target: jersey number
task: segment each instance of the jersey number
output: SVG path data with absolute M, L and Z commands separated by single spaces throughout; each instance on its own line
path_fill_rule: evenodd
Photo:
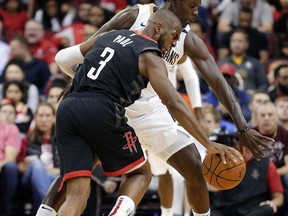
M 99 62 L 100 66 L 97 70 L 96 72 L 96 68 L 92 67 L 91 68 L 88 73 L 87 75 L 90 79 L 95 80 L 97 79 L 100 73 L 106 65 L 106 63 L 108 63 L 112 58 L 115 52 L 114 50 L 108 47 L 106 47 L 100 56 L 104 58 L 108 53 L 108 56 L 103 60 L 102 60 Z

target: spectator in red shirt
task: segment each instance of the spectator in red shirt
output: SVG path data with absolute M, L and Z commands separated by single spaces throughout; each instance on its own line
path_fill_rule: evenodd
M 287 207 L 288 199 L 288 142 L 287 138 L 288 136 L 288 132 L 283 127 L 279 125 L 279 122 L 275 106 L 272 102 L 268 102 L 260 105 L 256 111 L 256 121 L 258 126 L 255 129 L 261 134 L 274 139 L 276 141 L 272 145 L 273 152 L 271 154 L 271 159 L 275 164 L 277 168 L 277 173 L 280 175 L 284 189 L 284 206 L 287 210 L 283 209 L 287 213 L 282 215 L 287 215 L 288 211 Z
M 23 10 L 21 0 L 4 0 L 0 9 L 0 16 L 2 17 L 3 21 L 3 26 L 5 30 L 4 33 L 4 37 L 6 42 L 9 42 L 14 35 L 21 33 L 23 33 L 25 23 L 27 22 L 28 18 L 27 12 Z
M 52 74 L 55 74 L 59 72 L 59 69 L 55 61 L 55 56 L 58 51 L 58 49 L 54 43 L 53 43 L 49 40 L 45 38 L 44 37 L 45 32 L 42 24 L 34 20 L 29 20 L 26 24 L 25 26 L 24 35 L 28 42 L 30 46 L 31 51 L 35 58 L 41 59 L 47 63 Z
M 23 61 L 24 61 L 24 65 L 25 79 L 29 82 L 36 85 L 38 89 L 40 96 L 44 95 L 44 89 L 51 75 L 48 65 L 43 61 L 38 59 L 34 58 L 29 48 L 29 44 L 25 37 L 23 36 L 17 36 L 12 39 L 10 43 L 11 49 L 11 58 L 19 59 Z M 4 72 L 0 78 L 0 82 L 4 80 L 5 74 Z
M 12 200 L 13 196 L 17 189 L 18 183 L 18 170 L 16 162 L 17 156 L 20 150 L 21 144 L 19 131 L 15 124 L 9 122 L 15 120 L 16 112 L 15 108 L 12 103 L 8 100 L 2 100 L 0 103 L 0 192 L 0 215 L 10 215 L 9 213 L 12 206 Z

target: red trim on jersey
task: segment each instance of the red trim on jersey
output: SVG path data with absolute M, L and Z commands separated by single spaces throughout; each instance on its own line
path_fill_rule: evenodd
M 159 43 L 147 35 L 137 30 L 134 30 L 135 33 L 140 36 L 147 39 L 152 41 L 156 43 L 157 44 Z
M 112 172 L 107 172 L 104 170 L 103 169 L 104 174 L 110 177 L 118 176 L 122 175 L 130 170 L 134 167 L 145 161 L 145 157 L 143 155 L 141 158 L 125 167 L 119 170 Z
M 91 177 L 92 175 L 92 171 L 88 170 L 78 170 L 80 171 L 76 171 L 65 174 L 63 178 L 62 179 L 61 183 L 59 187 L 58 192 L 61 191 L 62 188 L 65 181 L 72 178 L 79 177 Z
M 270 193 L 276 193 L 278 192 L 283 193 L 284 191 L 279 174 L 277 173 L 277 169 L 275 164 L 273 163 L 275 162 L 270 161 L 269 164 L 267 175 L 267 182 L 269 189 Z
M 114 212 L 112 212 L 108 215 L 111 216 L 115 215 L 118 211 L 122 203 L 124 198 L 121 197 L 118 202 L 113 211 Z

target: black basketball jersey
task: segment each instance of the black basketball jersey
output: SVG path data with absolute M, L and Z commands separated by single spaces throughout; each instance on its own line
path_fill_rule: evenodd
M 124 30 L 120 30 L 116 31 L 113 31 L 99 38 L 90 50 L 86 55 L 83 64 L 78 69 L 74 79 L 72 88 L 73 92 L 92 92 L 104 94 L 111 98 L 114 101 L 125 107 L 130 105 L 140 97 L 141 90 L 147 86 L 148 80 L 140 75 L 138 65 L 139 55 L 147 50 L 156 51 L 161 56 L 160 50 L 156 41 L 153 40 L 147 36 L 136 31 Z

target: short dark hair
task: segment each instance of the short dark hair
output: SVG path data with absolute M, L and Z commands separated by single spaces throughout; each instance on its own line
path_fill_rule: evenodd
M 286 64 L 281 64 L 276 67 L 274 71 L 274 78 L 275 78 L 279 77 L 280 71 L 283 67 L 284 68 L 288 67 L 288 64 L 284 63 Z
M 10 65 L 17 65 L 23 72 L 25 75 L 25 69 L 24 67 L 25 63 L 22 59 L 18 58 L 13 58 L 9 60 L 5 67 L 4 72 L 5 74 L 7 69 Z
M 21 42 L 19 43 L 23 45 L 28 48 L 29 48 L 29 43 L 25 37 L 24 35 L 15 35 L 12 39 L 11 41 L 15 40 Z
M 240 12 L 248 13 L 253 14 L 253 12 L 251 8 L 247 7 L 242 7 L 240 10 Z
M 0 100 L 0 109 L 5 106 L 8 105 L 12 106 L 14 108 L 15 114 L 17 113 L 16 109 L 15 104 L 12 100 L 7 98 L 2 98 L 4 99 Z
M 7 98 L 6 97 L 7 90 L 10 85 L 14 85 L 18 86 L 18 87 L 22 93 L 22 97 L 21 101 L 24 102 L 25 102 L 23 98 L 25 93 L 25 87 L 23 82 L 14 80 L 12 81 L 4 82 L 3 87 L 3 98 Z
M 240 28 L 236 28 L 238 29 L 233 30 L 231 36 L 230 37 L 230 41 L 231 39 L 233 34 L 238 33 L 242 33 L 245 37 L 248 43 L 249 43 L 249 36 L 245 30 Z

